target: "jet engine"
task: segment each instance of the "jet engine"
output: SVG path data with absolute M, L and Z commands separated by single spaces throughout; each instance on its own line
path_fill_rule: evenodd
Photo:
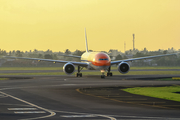
M 71 63 L 66 63 L 63 67 L 63 71 L 67 74 L 69 75 L 74 73 L 75 69 L 75 66 Z
M 118 71 L 123 74 L 127 73 L 130 69 L 130 68 L 129 64 L 125 62 L 121 62 L 118 66 Z

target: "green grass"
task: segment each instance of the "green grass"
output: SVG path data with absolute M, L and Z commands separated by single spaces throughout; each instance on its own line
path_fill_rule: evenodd
M 0 80 L 9 80 L 9 78 L 0 78 Z
M 0 67 L 0 70 L 61 70 L 64 68 L 62 67 Z M 180 67 L 133 67 L 129 68 L 133 70 L 134 69 L 180 69 Z M 110 68 L 113 70 L 117 70 L 117 67 L 112 66 L 114 67 Z M 77 67 L 76 68 L 77 70 Z
M 158 67 L 131 67 L 131 69 L 180 69 L 180 67 L 162 67 L 156 66 Z
M 171 80 L 176 81 L 180 81 L 180 77 L 171 77 L 173 78 L 168 78 L 156 79 L 159 81 L 173 81 Z
M 67 75 L 63 72 L 45 72 L 43 73 L 0 73 L 0 75 Z
M 117 69 L 117 67 L 113 67 L 111 68 L 116 70 L 118 71 L 112 71 L 113 75 L 180 75 L 180 71 L 132 71 L 130 70 L 127 74 L 123 74 L 119 73 L 119 71 Z M 6 70 L 15 70 L 13 71 L 20 70 L 59 70 L 59 71 L 63 69 L 62 67 L 0 67 L 0 69 L 1 71 Z M 38 73 L 40 72 L 36 73 L 35 72 L 33 73 L 0 73 L 0 75 L 67 75 L 63 72 L 44 72 Z M 154 68 L 161 69 L 180 69 L 180 67 L 133 67 L 130 69 L 156 69 Z M 101 75 L 101 72 L 99 71 L 92 71 L 88 72 L 86 71 L 82 71 L 83 75 Z M 76 70 L 77 72 L 77 67 Z M 85 68 L 84 70 L 86 70 Z
M 0 70 L 61 70 L 64 68 L 62 67 L 0 67 Z
M 180 73 L 180 71 L 130 71 L 126 74 L 122 74 L 117 71 L 113 71 L 113 73 L 112 71 L 113 75 L 179 75 Z M 41 73 L 37 72 L 39 73 L 0 73 L 0 75 L 67 75 L 63 72 L 39 72 Z M 101 72 L 100 71 L 96 71 L 88 72 L 85 71 L 81 73 L 84 75 L 101 75 Z M 75 75 L 76 71 L 75 73 L 72 75 Z
M 124 74 L 122 74 L 117 71 L 113 71 L 113 74 L 116 75 L 179 75 L 180 73 L 180 71 L 129 71 L 128 73 Z
M 124 91 L 134 94 L 142 95 L 147 96 L 158 98 L 160 98 L 170 100 L 176 101 L 180 102 L 180 94 L 174 92 L 180 92 L 180 86 L 168 86 L 166 87 L 139 87 L 131 88 L 123 89 Z
M 180 67 L 162 67 L 156 66 L 158 67 L 130 67 L 130 69 L 180 69 Z M 113 66 L 111 69 L 113 70 L 118 68 Z

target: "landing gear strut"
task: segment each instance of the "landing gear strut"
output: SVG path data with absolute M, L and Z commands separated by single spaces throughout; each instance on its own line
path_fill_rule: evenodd
M 106 75 L 107 76 L 112 76 L 113 75 L 111 71 L 110 73 L 111 69 L 111 66 L 110 68 L 109 66 L 108 71 Z
M 101 78 L 105 78 L 104 71 L 105 73 L 105 70 L 101 70 L 102 76 L 101 74 Z
M 105 78 L 104 72 L 102 72 L 101 78 Z
M 82 77 L 82 73 L 79 72 L 84 68 L 79 66 L 78 67 L 78 73 L 76 73 L 76 77 Z

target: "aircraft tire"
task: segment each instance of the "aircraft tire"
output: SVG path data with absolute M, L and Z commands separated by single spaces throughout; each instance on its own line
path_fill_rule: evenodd
M 76 73 L 76 77 L 82 77 L 82 73 Z
M 104 79 L 105 77 L 105 75 L 100 75 L 102 76 L 100 77 Z
M 112 75 L 111 71 L 110 73 L 107 73 L 106 76 L 112 76 Z

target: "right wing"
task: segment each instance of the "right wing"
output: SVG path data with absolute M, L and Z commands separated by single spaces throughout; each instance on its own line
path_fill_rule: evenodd
M 2 56 L 5 58 L 18 59 L 22 59 L 31 60 L 44 61 L 56 63 L 72 63 L 72 64 L 81 66 L 86 67 L 88 66 L 88 63 L 87 62 L 83 62 L 69 61 L 55 60 L 51 59 L 47 59 L 33 58 L 19 57 L 6 56 Z
M 113 61 L 111 61 L 111 65 L 116 64 L 118 64 L 122 62 L 127 62 L 132 61 L 130 62 L 137 60 L 148 59 L 160 57 L 169 56 L 176 55 L 180 53 L 174 53 L 172 54 L 166 54 L 162 55 L 150 56 L 144 57 L 134 58 L 121 60 Z

